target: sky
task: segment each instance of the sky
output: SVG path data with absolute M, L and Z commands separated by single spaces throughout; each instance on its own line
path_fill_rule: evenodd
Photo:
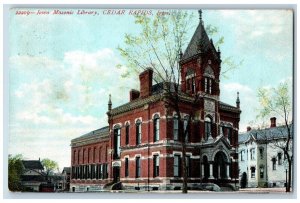
M 131 70 L 125 65 L 117 68 L 117 64 L 126 64 L 118 52 L 116 48 L 123 45 L 124 33 L 137 33 L 138 29 L 134 23 L 134 18 L 130 15 L 105 15 L 101 9 L 89 9 L 96 12 L 100 15 L 77 15 L 77 9 L 73 10 L 74 15 L 16 15 L 17 11 L 37 11 L 38 9 L 11 9 L 9 19 L 9 154 L 21 154 L 27 159 L 49 158 L 58 162 L 60 169 L 71 164 L 70 146 L 71 140 L 83 134 L 107 125 L 107 109 L 108 95 L 112 94 L 113 108 L 128 102 L 130 89 L 134 88 L 139 89 L 137 77 L 122 78 L 122 74 Z M 231 57 L 237 62 L 243 61 L 239 68 L 231 73 L 229 78 L 220 78 L 221 101 L 235 106 L 236 93 L 240 91 L 241 110 L 240 131 L 245 131 L 247 126 L 255 121 L 259 105 L 257 97 L 257 90 L 261 87 L 276 87 L 280 82 L 293 80 L 293 13 L 289 10 L 203 10 L 203 18 L 205 26 L 209 24 L 218 27 L 219 32 L 214 41 L 220 36 L 224 36 L 225 42 L 220 48 L 222 58 Z M 188 33 L 190 39 L 199 21 L 197 10 L 191 10 L 195 15 L 192 25 L 196 25 Z M 39 9 L 41 11 L 53 12 L 53 9 Z

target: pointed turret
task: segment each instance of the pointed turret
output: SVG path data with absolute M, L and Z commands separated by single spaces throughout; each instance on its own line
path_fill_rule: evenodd
M 238 108 L 240 108 L 240 101 L 239 96 L 239 92 L 237 92 L 236 106 Z
M 181 61 L 184 61 L 198 54 L 207 52 L 210 48 L 214 53 L 215 51 L 216 56 L 218 56 L 213 44 L 212 45 L 212 41 L 209 38 L 206 32 L 202 18 L 202 10 L 200 10 L 198 11 L 199 15 L 199 23 L 194 34 L 185 51 L 182 57 Z
M 109 113 L 110 112 L 112 108 L 111 95 L 110 93 L 109 95 L 108 108 Z

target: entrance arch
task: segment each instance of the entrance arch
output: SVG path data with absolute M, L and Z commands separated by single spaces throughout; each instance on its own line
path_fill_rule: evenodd
M 225 153 L 221 151 L 220 151 L 218 152 L 217 152 L 214 158 L 213 171 L 213 175 L 215 178 L 216 179 L 224 179 L 228 178 L 227 176 L 227 172 L 228 168 L 227 167 L 228 161 L 227 157 Z

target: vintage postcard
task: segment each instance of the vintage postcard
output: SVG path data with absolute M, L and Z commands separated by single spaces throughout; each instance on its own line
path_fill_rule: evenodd
M 101 193 L 105 194 L 114 192 L 143 194 L 154 193 L 184 193 L 211 194 L 240 193 L 271 194 L 275 193 L 292 194 L 294 187 L 294 140 L 293 84 L 294 58 L 294 12 L 293 8 L 271 9 L 208 9 L 199 7 L 188 9 L 108 8 L 67 8 L 17 7 L 9 9 L 9 85 L 9 112 L 8 187 L 11 192 Z

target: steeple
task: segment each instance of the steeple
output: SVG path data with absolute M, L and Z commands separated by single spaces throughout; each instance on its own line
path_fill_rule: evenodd
M 240 108 L 240 101 L 239 96 L 239 92 L 237 92 L 236 106 L 238 108 Z
M 202 10 L 200 10 L 202 9 L 198 10 L 200 23 L 204 22 L 202 20 Z
M 214 46 L 210 40 L 205 29 L 202 17 L 202 10 L 198 10 L 199 16 L 199 23 L 195 31 L 193 36 L 188 45 L 182 57 L 181 61 L 187 60 L 198 54 L 205 53 L 211 50 L 218 56 L 217 54 L 217 50 L 215 50 Z
M 109 94 L 108 108 L 108 111 L 111 111 L 112 107 L 111 96 L 111 94 Z

